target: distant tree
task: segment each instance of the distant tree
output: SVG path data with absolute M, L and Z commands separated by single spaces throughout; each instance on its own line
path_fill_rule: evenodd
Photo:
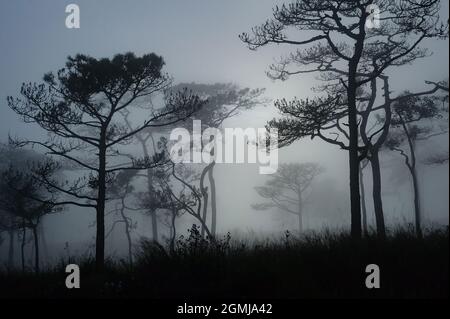
M 14 248 L 15 238 L 16 233 L 19 227 L 13 215 L 4 210 L 5 209 L 0 208 L 0 237 L 4 233 L 8 233 L 8 254 L 7 265 L 10 270 L 14 265 L 14 258 L 15 252 Z M 0 243 L 1 245 L 5 241 L 2 237 Z
M 137 133 L 134 137 L 138 144 L 142 149 L 143 154 L 145 158 L 150 158 L 158 153 L 157 143 L 155 141 L 155 133 L 164 133 L 172 128 L 170 125 L 165 127 L 150 127 L 143 130 Z M 154 242 L 158 242 L 159 238 L 158 223 L 158 218 L 157 213 L 159 209 L 156 205 L 146 206 L 152 209 L 146 212 L 150 217 L 152 225 L 152 236 Z M 153 170 L 150 166 L 144 173 L 139 172 L 136 176 L 138 178 L 143 178 L 146 180 L 147 196 L 154 196 L 155 194 L 155 189 L 153 185 Z M 125 123 L 131 130 L 132 124 L 130 120 L 130 112 L 124 111 L 122 113 Z M 155 196 L 154 200 L 159 201 Z M 147 200 L 151 200 L 148 197 Z
M 444 151 L 442 152 L 433 154 L 428 157 L 424 162 L 428 165 L 439 165 L 450 162 L 449 161 L 449 155 L 448 151 Z
M 351 233 L 354 238 L 361 238 L 361 214 L 359 180 L 359 169 L 360 153 L 365 150 L 359 147 L 358 92 L 364 85 L 379 77 L 392 66 L 405 65 L 420 57 L 426 56 L 426 51 L 419 46 L 423 39 L 447 36 L 447 28 L 439 19 L 439 0 L 422 1 L 398 0 L 394 1 L 378 0 L 338 0 L 328 1 L 316 0 L 310 1 L 298 0 L 290 4 L 274 7 L 273 17 L 260 26 L 253 28 L 251 35 L 244 33 L 239 36 L 253 50 L 269 44 L 285 44 L 306 47 L 303 51 L 299 49 L 278 63 L 271 66 L 269 76 L 276 79 L 286 80 L 292 74 L 319 73 L 322 79 L 340 84 L 344 89 L 344 96 L 330 95 L 305 102 L 296 110 L 291 108 L 292 113 L 284 113 L 295 118 L 310 119 L 314 125 L 303 128 L 294 135 L 300 124 L 292 118 L 284 121 L 272 121 L 270 125 L 279 128 L 279 132 L 286 144 L 305 136 L 318 136 L 329 142 L 336 142 L 333 138 L 325 137 L 320 131 L 328 128 L 329 119 L 346 116 L 348 145 L 337 143 L 349 152 L 350 193 L 351 207 Z M 312 118 L 301 109 L 320 108 L 321 119 Z M 374 27 L 372 12 L 374 5 L 381 14 L 379 27 Z M 298 40 L 293 39 L 289 28 L 302 31 L 306 37 Z M 290 70 L 290 65 L 297 65 L 298 69 Z M 289 125 L 296 128 L 289 130 Z M 339 127 L 336 128 L 345 135 Z
M 156 94 L 163 92 L 171 83 L 170 78 L 161 71 L 164 65 L 163 58 L 152 53 L 137 57 L 133 53 L 117 54 L 111 59 L 106 58 L 98 59 L 84 55 L 69 57 L 65 67 L 58 71 L 56 77 L 52 72 L 45 75 L 43 84 L 23 84 L 21 89 L 22 99 L 18 98 L 8 97 L 9 107 L 19 115 L 27 123 L 36 123 L 49 133 L 49 139 L 45 141 L 33 140 L 18 142 L 19 145 L 41 146 L 49 155 L 60 157 L 86 171 L 85 175 L 69 185 L 61 185 L 52 180 L 40 179 L 51 188 L 62 192 L 73 199 L 64 201 L 57 204 L 69 204 L 96 209 L 96 267 L 99 271 L 104 267 L 106 189 L 114 174 L 122 170 L 146 169 L 161 164 L 157 156 L 131 160 L 122 156 L 118 149 L 121 145 L 128 144 L 136 134 L 150 127 L 160 127 L 176 123 L 187 118 L 200 108 L 203 103 L 197 96 L 186 94 L 175 94 L 165 97 L 164 106 L 147 111 L 144 118 L 139 114 L 138 124 L 130 128 L 125 125 L 121 112 L 140 106 L 149 106 L 149 100 Z M 87 154 L 95 154 L 94 158 L 86 159 Z
M 126 199 L 131 196 L 134 189 L 132 182 L 138 171 L 132 170 L 123 170 L 116 175 L 111 187 L 109 187 L 107 192 L 114 198 L 117 199 L 114 208 L 111 213 L 119 214 L 119 219 L 115 220 L 112 224 L 111 228 L 105 236 L 106 238 L 114 231 L 116 224 L 123 223 L 125 233 L 127 241 L 128 257 L 128 261 L 131 266 L 133 263 L 133 245 L 131 233 L 134 228 L 136 228 L 136 225 L 131 218 L 127 216 L 126 211 L 133 208 L 128 207 L 126 203 Z
M 56 199 L 54 195 L 48 192 L 46 186 L 35 177 L 34 168 L 30 165 L 45 165 L 45 163 L 30 163 L 27 169 L 12 166 L 1 171 L 0 194 L 0 205 L 1 209 L 9 214 L 12 225 L 9 227 L 22 228 L 23 234 L 23 240 L 25 240 L 26 232 L 27 228 L 31 230 L 34 238 L 35 266 L 35 271 L 39 272 L 40 268 L 39 253 L 39 245 L 38 228 L 43 216 L 60 211 L 60 208 L 55 206 L 53 203 Z M 49 171 L 48 176 L 57 172 Z M 22 259 L 22 267 L 24 262 Z
M 364 170 L 370 162 L 367 160 L 362 160 L 360 163 L 360 171 L 359 175 L 360 181 L 361 206 L 362 218 L 362 227 L 364 236 L 368 236 L 368 231 L 367 212 L 366 201 L 365 194 L 366 196 L 364 181 Z
M 441 165 L 449 162 L 449 153 L 448 149 L 446 150 L 438 150 L 428 156 L 423 162 L 427 165 Z M 448 111 L 449 97 L 449 93 L 448 95 L 449 90 L 448 79 L 447 81 L 443 81 L 439 83 L 434 83 L 440 86 L 440 89 L 447 93 L 435 99 L 436 103 L 442 104 L 441 109 L 442 113 L 447 113 L 447 119 L 446 123 L 448 124 Z
M 178 192 L 174 191 L 176 189 L 172 187 L 167 188 L 174 201 L 180 209 L 197 219 L 204 230 L 209 240 L 215 242 L 215 236 L 208 226 L 206 221 L 201 213 L 202 209 L 202 195 L 198 186 L 199 180 L 199 176 L 197 172 L 184 165 L 176 164 L 172 162 L 171 167 L 171 176 L 175 182 L 176 182 L 182 187 Z
M 45 158 L 41 155 L 35 152 L 14 147 L 14 145 L 0 143 L 0 172 L 2 173 L 14 167 L 18 171 L 26 171 L 30 173 L 30 166 L 34 163 L 42 162 Z M 4 206 L 0 205 L 0 232 L 7 232 L 9 241 L 8 248 L 8 268 L 11 269 L 14 267 L 15 243 L 16 239 L 18 239 L 20 230 L 23 234 L 24 231 L 19 217 L 6 210 Z M 22 263 L 24 266 L 24 256 L 22 253 Z M 3 194 L 3 196 L 7 196 L 7 194 Z M 5 186 L 4 181 L 2 186 Z
M 159 201 L 159 207 L 165 210 L 166 223 L 169 229 L 169 250 L 171 254 L 175 254 L 175 245 L 177 234 L 176 220 L 186 212 L 186 207 L 191 207 L 195 205 L 195 201 L 191 201 L 192 197 L 188 195 L 186 184 L 188 185 L 198 179 L 198 175 L 192 170 L 187 170 L 183 164 L 178 164 L 178 170 L 173 162 L 170 166 L 163 170 L 159 170 L 152 175 L 154 175 L 157 188 L 157 197 Z M 181 174 L 180 178 L 184 181 L 177 188 L 173 180 L 173 174 L 177 169 Z
M 200 177 L 198 173 L 193 169 L 182 163 L 175 163 L 170 161 L 167 166 L 158 168 L 152 173 L 154 178 L 154 193 L 150 198 L 146 192 L 141 199 L 142 206 L 151 209 L 156 207 L 168 211 L 170 218 L 170 231 L 171 235 L 169 241 L 170 252 L 174 252 L 176 236 L 176 229 L 175 222 L 177 218 L 185 213 L 190 215 L 200 222 L 201 227 L 204 228 L 208 238 L 214 241 L 214 237 L 202 215 L 202 195 L 198 186 Z
M 293 163 L 289 164 L 281 164 L 275 174 L 271 175 L 269 179 L 264 186 L 255 187 L 256 192 L 262 197 L 269 200 L 269 202 L 251 205 L 255 210 L 266 210 L 272 208 L 277 208 L 283 211 L 296 215 L 298 218 L 298 229 L 300 233 L 303 231 L 303 213 L 305 196 L 313 181 L 322 171 L 321 167 L 315 163 Z
M 223 122 L 229 119 L 240 115 L 243 111 L 250 110 L 259 105 L 264 105 L 267 101 L 261 97 L 265 90 L 261 89 L 242 88 L 237 85 L 230 83 L 200 84 L 199 83 L 181 83 L 171 89 L 176 90 L 187 89 L 199 96 L 203 99 L 207 100 L 206 104 L 197 112 L 193 115 L 192 120 L 201 120 L 202 129 L 211 128 L 222 129 Z M 213 160 L 212 162 L 204 166 L 200 178 L 200 190 L 203 197 L 203 205 L 202 218 L 205 222 L 208 217 L 208 205 L 211 204 L 211 234 L 216 237 L 217 219 L 216 185 L 214 177 L 214 168 L 217 163 Z M 185 127 L 192 130 L 192 126 L 188 122 Z M 202 227 L 201 236 L 205 236 L 205 229 Z M 208 176 L 209 188 L 207 187 L 205 181 Z M 201 143 L 210 143 L 209 139 Z
M 427 97 L 422 97 L 412 96 L 406 92 L 405 96 L 396 101 L 393 105 L 393 112 L 392 125 L 395 129 L 390 134 L 386 146 L 390 149 L 399 153 L 404 157 L 405 163 L 411 175 L 413 187 L 414 197 L 415 225 L 417 236 L 422 238 L 422 215 L 420 201 L 420 187 L 418 178 L 417 163 L 417 152 L 418 142 L 430 139 L 435 136 L 448 133 L 448 121 L 445 127 L 436 126 L 433 119 L 443 118 L 443 113 L 449 111 L 440 108 L 435 99 Z

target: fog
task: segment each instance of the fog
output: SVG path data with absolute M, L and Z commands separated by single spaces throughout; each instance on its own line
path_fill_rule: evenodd
M 113 0 L 76 0 L 80 8 L 81 29 L 69 29 L 65 27 L 67 1 L 18 1 L 0 2 L 0 42 L 2 46 L 0 65 L 0 142 L 7 143 L 9 135 L 27 139 L 45 138 L 46 133 L 35 124 L 26 124 L 8 107 L 6 96 L 19 96 L 22 82 L 40 82 L 44 74 L 62 68 L 69 55 L 80 53 L 100 58 L 131 51 L 138 56 L 153 52 L 163 57 L 166 64 L 164 70 L 178 83 L 234 83 L 244 88 L 264 88 L 265 105 L 259 105 L 225 121 L 222 126 L 233 128 L 263 128 L 269 120 L 280 115 L 272 103 L 277 99 L 306 98 L 318 94 L 311 89 L 320 82 L 311 74 L 292 76 L 286 81 L 270 80 L 265 73 L 270 65 L 293 50 L 289 46 L 273 45 L 252 51 L 237 37 L 243 32 L 247 32 L 270 16 L 274 5 L 283 1 L 262 0 L 192 1 L 149 1 L 137 0 L 132 2 Z M 350 229 L 350 210 L 348 152 L 318 139 L 305 138 L 279 150 L 279 163 L 318 163 L 323 170 L 312 183 L 305 202 L 303 226 L 305 231 L 329 229 Z M 232 237 L 263 237 L 282 238 L 286 230 L 297 232 L 296 217 L 273 209 L 261 211 L 252 208 L 252 204 L 264 202 L 255 190 L 255 186 L 262 186 L 271 176 L 259 174 L 258 164 L 217 164 L 214 171 L 217 191 L 217 234 L 224 237 L 230 231 Z M 95 250 L 95 209 L 66 206 L 62 212 L 44 217 L 40 231 L 43 244 L 43 263 L 49 263 L 68 255 L 92 254 Z M 449 224 L 448 161 L 442 164 L 430 165 L 424 162 L 430 154 L 448 151 L 448 133 L 417 144 L 418 174 L 424 227 Z M 414 222 L 414 206 L 411 179 L 403 159 L 398 153 L 387 150 L 381 153 L 382 193 L 386 225 L 391 228 Z M 391 91 L 395 96 L 406 90 L 414 92 L 424 90 L 425 82 L 448 80 L 449 46 L 447 41 L 426 40 L 424 46 L 433 52 L 432 56 L 414 62 L 412 67 L 408 65 L 388 71 Z M 126 253 L 125 235 L 120 223 L 106 239 L 106 255 L 122 258 Z M 141 237 L 151 238 L 152 228 L 150 217 L 142 212 L 130 211 L 127 215 L 138 225 L 131 231 L 135 245 Z M 371 174 L 369 168 L 365 173 L 365 191 L 369 227 L 376 228 L 372 201 Z M 178 235 L 186 234 L 195 219 L 185 214 L 177 220 Z M 159 239 L 163 244 L 169 236 L 168 227 L 159 221 Z M 6 262 L 8 248 L 5 242 L 0 248 L 0 262 Z M 442 9 L 443 21 L 448 19 L 448 2 L 444 1 Z M 107 230 L 112 226 L 115 216 L 110 215 L 106 217 Z M 137 188 L 144 186 L 144 182 L 137 182 Z

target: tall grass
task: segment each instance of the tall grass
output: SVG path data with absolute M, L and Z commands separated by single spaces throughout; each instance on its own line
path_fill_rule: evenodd
M 0 273 L 0 297 L 114 297 L 137 298 L 182 298 L 191 297 L 224 298 L 368 298 L 376 297 L 393 298 L 448 298 L 448 250 L 449 228 L 431 229 L 427 230 L 423 239 L 416 238 L 411 228 L 400 228 L 391 230 L 386 240 L 380 241 L 373 233 L 359 241 L 352 240 L 348 233 L 327 231 L 311 233 L 301 236 L 286 232 L 280 240 L 233 240 L 229 234 L 214 241 L 202 238 L 197 227 L 193 227 L 186 238 L 181 237 L 177 240 L 174 251 L 170 252 L 162 246 L 148 241 L 142 241 L 134 264 L 130 265 L 120 260 L 107 260 L 105 271 L 101 275 L 95 272 L 93 259 L 85 258 L 69 261 L 81 267 L 81 289 L 65 289 L 65 270 L 66 261 L 39 275 L 11 271 Z M 381 271 L 381 288 L 369 290 L 365 285 L 365 269 L 368 264 L 377 264 Z

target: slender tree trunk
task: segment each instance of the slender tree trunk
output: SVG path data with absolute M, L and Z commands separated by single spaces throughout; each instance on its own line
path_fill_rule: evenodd
M 177 212 L 175 208 L 172 209 L 171 224 L 171 232 L 170 247 L 170 251 L 172 255 L 175 253 L 175 249 L 176 231 L 176 224 L 175 224 Z M 203 227 L 202 230 L 204 229 Z
M 415 144 L 410 135 L 409 132 L 405 124 L 411 158 L 410 172 L 412 177 L 413 183 L 414 199 L 415 221 L 415 225 L 416 233 L 417 237 L 421 238 L 423 237 L 421 221 L 421 214 L 420 199 L 419 184 L 416 163 Z
M 380 238 L 385 238 L 386 234 L 383 209 L 382 203 L 381 188 L 381 172 L 380 167 L 378 150 L 373 150 L 373 151 L 370 157 L 371 165 L 372 169 L 373 183 L 373 197 L 374 209 L 376 221 L 377 229 L 377 233 Z
M 15 234 L 13 230 L 9 230 L 9 241 L 8 260 L 8 268 L 11 269 L 14 267 L 14 234 Z
M 151 218 L 152 228 L 152 235 L 153 241 L 158 242 L 159 237 L 158 234 L 158 225 L 157 214 L 156 210 L 151 210 L 149 213 Z M 149 193 L 153 192 L 153 184 L 152 171 L 151 169 L 147 169 L 147 190 Z M 150 157 L 148 149 L 145 140 L 141 139 L 140 141 L 143 149 L 144 156 L 146 157 Z M 150 136 L 152 140 L 154 149 L 156 150 L 156 147 L 152 136 Z
M 417 171 L 415 165 L 414 166 L 410 171 L 412 176 L 414 193 L 414 199 L 415 219 L 415 223 L 416 235 L 420 238 L 424 237 L 423 236 L 421 222 L 421 217 L 420 198 L 419 185 L 417 175 Z
M 207 217 L 208 199 L 208 188 L 204 186 L 204 183 L 205 177 L 209 169 L 210 165 L 207 165 L 203 170 L 200 177 L 200 191 L 202 195 L 203 199 L 203 205 L 202 218 L 205 222 Z M 202 226 L 201 231 L 201 237 L 205 239 L 205 227 Z
M 411 137 L 407 129 L 407 134 L 411 157 L 411 166 L 410 171 L 412 176 L 414 193 L 414 198 L 415 220 L 415 224 L 416 234 L 419 239 L 423 237 L 421 221 L 421 215 L 419 184 L 417 173 L 416 161 L 415 146 L 414 142 Z
M 365 199 L 365 192 L 364 177 L 363 168 L 360 164 L 360 172 L 359 179 L 360 177 L 361 202 L 362 220 L 362 224 L 364 236 L 368 236 L 367 216 L 367 209 Z
M 98 184 L 98 195 L 96 211 L 96 270 L 101 272 L 104 268 L 105 250 L 105 215 L 106 193 L 106 155 L 105 136 L 103 130 L 100 139 L 102 144 L 99 148 L 99 161 Z
M 203 199 L 202 218 L 206 223 L 207 217 L 208 206 L 209 200 L 209 188 L 204 186 L 205 182 L 205 178 L 209 171 L 215 163 L 216 162 L 212 162 L 206 166 L 203 170 L 200 177 L 200 189 Z M 202 238 L 206 237 L 205 236 L 205 227 L 202 226 L 201 233 Z M 211 180 L 209 179 L 209 180 L 211 184 Z
M 303 232 L 303 207 L 302 196 L 300 192 L 298 195 L 299 199 L 298 214 L 298 220 L 299 234 L 302 234 Z
M 420 202 L 419 185 L 417 176 L 416 163 L 415 144 L 412 138 L 407 125 L 404 120 L 400 113 L 398 113 L 403 128 L 407 138 L 411 159 L 411 163 L 405 154 L 406 160 L 406 164 L 410 171 L 412 177 L 413 183 L 414 199 L 415 221 L 415 225 L 416 233 L 417 237 L 422 238 L 423 236 L 421 224 L 421 215 Z
M 203 201 L 203 207 L 202 218 L 205 222 L 207 217 L 208 199 L 208 189 L 206 188 L 204 192 L 202 189 Z M 203 239 L 205 236 L 205 227 L 202 227 L 201 230 L 201 235 Z
M 128 219 L 126 215 L 125 214 L 125 200 L 123 196 L 121 199 L 121 206 L 120 213 L 125 226 L 125 233 L 127 238 L 128 248 L 128 256 L 129 264 L 131 265 L 133 264 L 132 249 L 132 241 L 130 231 L 130 224 Z
M 215 163 L 213 161 L 211 167 L 208 172 L 208 176 L 211 192 L 211 233 L 214 237 L 216 236 L 217 220 L 217 213 L 216 192 L 216 187 L 214 177 L 213 175 Z
M 173 163 L 172 170 L 172 176 L 174 177 L 181 183 L 191 190 L 194 194 L 197 200 L 198 206 L 197 204 L 197 209 L 195 212 L 193 209 L 187 208 L 187 211 L 201 223 L 201 227 L 205 228 L 204 229 L 211 242 L 215 243 L 215 236 L 213 236 L 207 225 L 205 220 L 203 220 L 202 215 L 202 196 L 195 195 L 197 193 L 191 185 L 182 179 L 177 176 L 174 172 L 175 165 Z
M 40 272 L 39 261 L 39 239 L 38 235 L 37 226 L 34 226 L 32 229 L 34 239 L 35 261 L 35 272 L 38 273 Z
M 152 210 L 150 214 L 151 218 L 152 226 L 152 235 L 153 241 L 158 242 L 158 237 L 159 239 L 158 232 L 158 223 L 156 210 Z
M 41 251 L 41 256 L 43 259 L 44 260 L 48 260 L 49 256 L 48 245 L 47 245 L 45 228 L 44 223 L 45 217 L 44 215 L 39 224 L 38 233 L 40 241 Z
M 23 234 L 21 246 L 21 255 L 22 271 L 25 272 L 25 254 L 26 236 L 26 228 L 24 224 L 22 227 Z

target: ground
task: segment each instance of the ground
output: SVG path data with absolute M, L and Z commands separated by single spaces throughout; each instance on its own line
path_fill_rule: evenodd
M 23 273 L 17 270 L 4 271 L 0 273 L 0 298 L 27 298 L 31 297 L 46 298 L 69 298 L 90 297 L 113 298 L 235 298 L 291 299 L 299 298 L 448 298 L 449 240 L 448 228 L 428 230 L 423 239 L 416 238 L 413 231 L 401 230 L 391 232 L 386 240 L 380 240 L 373 234 L 358 241 L 352 240 L 348 234 L 325 232 L 307 235 L 301 238 L 289 233 L 279 241 L 270 240 L 255 242 L 236 240 L 226 236 L 215 244 L 201 238 L 195 229 L 188 238 L 179 238 L 175 252 L 171 254 L 163 247 L 149 242 L 143 242 L 132 266 L 122 260 L 107 260 L 104 272 L 100 274 L 94 270 L 93 258 L 83 258 L 61 261 L 61 264 L 37 274 L 31 272 Z M 67 263 L 77 263 L 81 268 L 81 289 L 67 289 L 65 285 L 66 274 L 64 270 Z M 368 275 L 365 271 L 368 264 L 377 264 L 380 270 L 380 289 L 367 289 L 365 282 Z

